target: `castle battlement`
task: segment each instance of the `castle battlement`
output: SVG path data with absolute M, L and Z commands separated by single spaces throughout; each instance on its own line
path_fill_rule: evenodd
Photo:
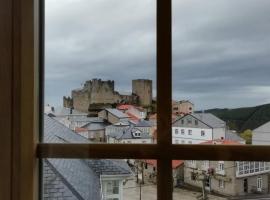
M 140 79 L 132 80 L 132 95 L 123 95 L 118 92 L 114 90 L 114 80 L 105 80 L 95 78 L 91 80 L 87 80 L 84 84 L 83 88 L 74 90 L 72 90 L 70 100 L 66 97 L 63 98 L 63 104 L 66 108 L 67 105 L 71 106 L 71 102 L 74 109 L 81 111 L 87 112 L 91 109 L 91 105 L 98 104 L 116 104 L 121 103 L 136 104 L 144 106 L 150 106 L 152 102 L 152 80 L 144 79 Z

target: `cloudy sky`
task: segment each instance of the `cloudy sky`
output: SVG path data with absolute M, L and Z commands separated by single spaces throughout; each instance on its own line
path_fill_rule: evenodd
M 196 109 L 251 106 L 270 102 L 270 0 L 173 0 L 173 98 L 177 100 L 188 99 L 195 103 Z M 155 89 L 156 63 L 156 52 L 155 21 L 156 17 L 155 0 L 46 0 L 46 7 L 45 78 L 45 103 L 56 105 L 62 105 L 62 96 L 70 94 L 71 89 L 79 88 L 84 81 L 94 78 L 108 79 L 115 80 L 115 86 L 118 91 L 131 92 L 131 79 L 146 78 L 153 80 Z

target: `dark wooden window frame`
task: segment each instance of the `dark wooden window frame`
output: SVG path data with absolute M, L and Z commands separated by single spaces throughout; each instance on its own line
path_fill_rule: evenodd
M 0 4 L 1 21 L 0 26 L 1 30 L 0 37 L 1 44 L 0 61 L 1 66 L 0 83 L 1 91 L 6 91 L 6 96 L 1 99 L 1 112 L 9 113 L 1 124 L 1 151 L 0 158 L 6 161 L 4 165 L 1 164 L 0 199 L 25 200 L 38 200 L 38 177 L 39 159 L 46 158 L 149 158 L 158 160 L 157 192 L 158 200 L 172 200 L 172 176 L 171 159 L 196 160 L 231 160 L 270 161 L 270 146 L 240 145 L 171 145 L 171 107 L 172 75 L 172 34 L 171 30 L 172 22 L 171 0 L 157 0 L 157 114 L 158 129 L 157 136 L 157 144 L 117 144 L 113 145 L 107 144 L 52 144 L 40 143 L 38 134 L 42 128 L 40 120 L 41 119 L 42 95 L 41 89 L 43 80 L 42 73 L 43 53 L 42 49 L 43 33 L 38 31 L 43 29 L 43 7 L 39 0 L 2 0 Z

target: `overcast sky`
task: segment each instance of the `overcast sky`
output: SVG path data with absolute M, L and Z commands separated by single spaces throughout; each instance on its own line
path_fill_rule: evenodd
M 192 101 L 197 109 L 252 106 L 270 102 L 270 0 L 173 0 L 173 98 L 177 100 L 188 99 Z M 100 78 L 106 80 L 115 80 L 115 86 L 118 91 L 131 92 L 131 80 L 139 78 L 153 79 L 155 89 L 156 63 L 156 42 L 155 31 L 156 21 L 155 0 L 46 0 L 46 5 L 45 80 L 45 103 L 56 105 L 62 105 L 62 96 L 69 95 L 71 90 L 80 87 L 84 81 L 94 78 Z

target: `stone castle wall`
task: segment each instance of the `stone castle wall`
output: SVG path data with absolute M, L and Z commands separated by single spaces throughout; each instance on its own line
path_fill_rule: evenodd
M 68 97 L 65 97 L 64 95 L 63 100 L 63 107 L 70 108 L 74 107 L 73 106 L 73 102 L 72 98 Z
M 132 80 L 132 93 L 136 94 L 139 98 L 139 105 L 144 106 L 151 106 L 152 104 L 152 80 L 140 79 L 135 79 L 137 80 Z
M 82 89 L 72 90 L 71 94 L 71 98 L 69 97 L 64 97 L 63 102 L 63 107 L 67 107 L 72 105 L 76 110 L 84 112 L 88 112 L 91 105 L 102 104 L 106 105 L 111 104 L 125 103 L 132 104 L 137 104 L 140 100 L 142 98 L 143 105 L 151 105 L 152 99 L 152 81 L 148 80 L 143 84 L 142 80 L 135 82 L 136 93 L 129 95 L 123 95 L 118 92 L 114 90 L 114 81 L 108 80 L 110 81 L 103 81 L 100 79 L 94 79 L 92 80 L 86 81 Z M 148 96 L 151 95 L 151 98 Z

